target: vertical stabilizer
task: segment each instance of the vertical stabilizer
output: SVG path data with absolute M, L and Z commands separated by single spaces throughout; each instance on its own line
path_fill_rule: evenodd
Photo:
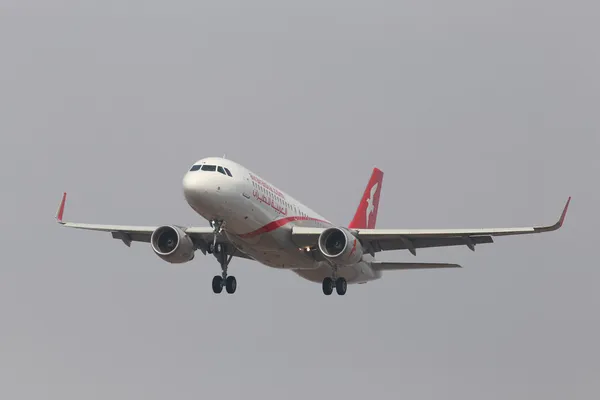
M 380 195 L 382 187 L 383 176 L 383 172 L 377 168 L 374 168 L 371 175 L 370 179 L 359 204 L 353 219 L 348 227 L 352 229 L 371 229 L 375 228 L 377 217 Z

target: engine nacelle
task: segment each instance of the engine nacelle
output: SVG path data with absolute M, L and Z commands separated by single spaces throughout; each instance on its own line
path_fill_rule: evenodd
M 154 231 L 151 236 L 151 246 L 154 252 L 162 259 L 170 263 L 183 263 L 193 260 L 195 253 L 195 246 L 192 240 L 181 228 L 174 226 L 161 226 Z
M 346 265 L 351 265 L 359 262 L 362 258 L 364 252 L 360 242 L 347 228 L 338 228 L 335 227 L 327 229 L 320 234 L 318 241 L 319 250 L 323 255 L 337 264 Z

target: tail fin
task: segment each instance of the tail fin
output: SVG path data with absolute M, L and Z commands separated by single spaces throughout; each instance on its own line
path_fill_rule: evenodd
M 370 179 L 359 204 L 354 217 L 348 227 L 352 229 L 371 229 L 375 228 L 383 177 L 383 172 L 377 168 L 374 168 L 371 175 Z

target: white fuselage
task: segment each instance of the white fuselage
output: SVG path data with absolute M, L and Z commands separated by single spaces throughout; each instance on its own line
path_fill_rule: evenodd
M 320 215 L 239 164 L 223 158 L 209 157 L 200 160 L 193 165 L 206 165 L 215 166 L 215 170 L 205 170 L 194 167 L 186 173 L 183 179 L 183 191 L 187 202 L 196 212 L 208 221 L 223 220 L 223 232 L 227 237 L 239 250 L 262 264 L 275 268 L 290 269 L 302 277 L 314 282 L 322 282 L 324 278 L 331 275 L 331 265 L 324 261 L 316 261 L 311 253 L 297 247 L 291 239 L 291 231 L 294 226 L 313 227 L 333 227 L 333 224 Z M 367 253 L 357 264 L 337 269 L 337 276 L 344 277 L 348 283 L 364 283 L 381 277 L 381 272 L 372 270 L 370 262 L 374 258 Z

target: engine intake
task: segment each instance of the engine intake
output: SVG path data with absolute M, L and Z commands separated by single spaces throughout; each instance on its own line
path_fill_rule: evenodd
M 181 228 L 174 226 L 161 226 L 154 231 L 151 236 L 151 246 L 154 252 L 162 259 L 170 263 L 183 263 L 193 260 L 195 253 L 195 246 L 192 240 Z
M 351 265 L 361 261 L 363 254 L 363 249 L 359 240 L 346 228 L 328 228 L 319 235 L 318 243 L 319 249 L 322 254 L 336 263 L 343 265 Z

